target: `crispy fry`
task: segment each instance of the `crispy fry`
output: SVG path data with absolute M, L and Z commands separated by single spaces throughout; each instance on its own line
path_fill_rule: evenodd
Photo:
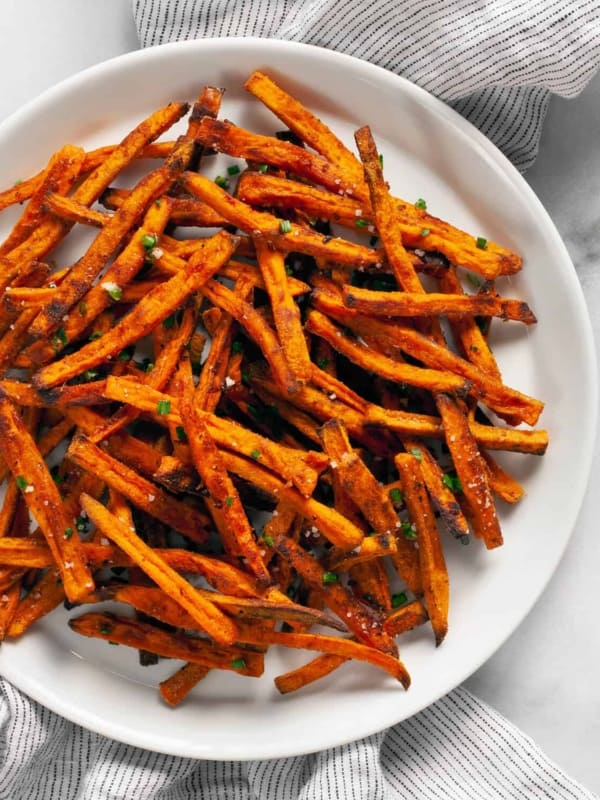
M 94 586 L 91 574 L 83 562 L 79 538 L 73 531 L 71 520 L 65 514 L 59 492 L 35 443 L 6 394 L 0 391 L 0 452 L 18 483 L 22 484 L 23 495 L 31 511 L 41 528 L 60 571 L 67 596 L 72 601 L 76 601 L 89 592 Z
M 169 705 L 174 706 L 179 705 L 185 697 L 193 688 L 200 681 L 210 672 L 210 668 L 204 666 L 193 662 L 189 662 L 159 684 L 159 690 L 162 697 Z
M 393 361 L 355 340 L 347 338 L 325 315 L 314 310 L 309 313 L 306 324 L 309 331 L 325 339 L 336 350 L 364 369 L 396 382 L 429 389 L 433 391 L 447 391 L 463 395 L 469 388 L 469 383 L 452 372 L 421 368 Z
M 48 389 L 102 363 L 108 358 L 114 357 L 126 347 L 140 339 L 177 309 L 193 291 L 197 290 L 219 267 L 231 254 L 235 248 L 236 238 L 222 231 L 206 241 L 206 247 L 194 261 L 190 261 L 190 271 L 185 275 L 180 273 L 156 288 L 149 294 L 107 334 L 95 341 L 89 343 L 76 352 L 39 370 L 32 379 L 39 390 Z
M 193 638 L 180 633 L 166 632 L 154 626 L 135 620 L 125 619 L 112 615 L 91 612 L 69 620 L 70 628 L 80 634 L 152 652 L 164 657 L 186 660 L 208 668 L 231 670 L 247 676 L 259 677 L 263 670 L 263 659 L 262 654 L 239 648 L 218 646 L 203 639 Z
M 495 507 L 490 491 L 485 464 L 469 429 L 466 416 L 453 399 L 440 393 L 436 398 L 436 404 L 441 416 L 446 436 L 446 443 L 451 453 L 464 495 L 470 507 L 476 534 L 482 538 L 489 549 L 502 545 L 503 539 Z
M 96 500 L 85 494 L 81 498 L 82 506 L 90 518 L 103 532 L 110 539 L 133 558 L 138 566 L 159 586 L 183 608 L 184 608 L 204 631 L 217 642 L 230 645 L 235 640 L 236 626 L 211 603 L 203 597 L 159 556 L 152 548 L 145 544 L 129 526 L 124 524 Z
M 446 635 L 448 628 L 449 582 L 448 574 L 432 507 L 428 497 L 418 459 L 413 454 L 399 453 L 395 459 L 404 491 L 404 497 L 412 523 L 416 529 L 416 538 L 418 545 L 418 554 L 423 586 L 423 592 L 435 636 L 436 646 L 440 645 Z
M 119 491 L 137 506 L 166 524 L 174 528 L 192 540 L 201 543 L 206 541 L 211 524 L 207 516 L 196 509 L 177 500 L 96 445 L 89 441 L 82 434 L 78 434 L 72 441 L 67 452 L 68 457 L 84 469 L 94 472 L 108 484 Z
M 204 176 L 187 172 L 182 179 L 182 183 L 187 191 L 210 205 L 232 223 L 253 237 L 263 237 L 279 250 L 285 253 L 292 252 L 299 252 L 356 267 L 380 264 L 382 257 L 380 252 L 337 237 L 324 237 L 312 230 L 291 222 L 283 227 L 280 219 L 268 213 L 256 211 L 237 200 Z
M 345 286 L 342 291 L 345 305 L 369 316 L 384 317 L 417 317 L 433 315 L 441 315 L 449 317 L 461 317 L 472 315 L 500 317 L 505 320 L 516 320 L 530 326 L 538 320 L 525 302 L 487 294 L 475 295 L 467 295 L 438 293 L 384 292 Z

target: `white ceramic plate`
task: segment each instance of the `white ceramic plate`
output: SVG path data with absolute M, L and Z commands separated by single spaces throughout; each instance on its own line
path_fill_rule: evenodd
M 597 394 L 592 336 L 578 281 L 561 239 L 538 200 L 509 162 L 467 122 L 422 90 L 380 68 L 325 50 L 286 42 L 240 39 L 190 42 L 137 52 L 92 68 L 52 89 L 0 126 L 0 183 L 5 186 L 40 169 L 49 154 L 66 141 L 90 147 L 115 141 L 151 110 L 172 99 L 193 99 L 203 83 L 227 87 L 224 117 L 269 133 L 283 126 L 242 91 L 243 81 L 254 68 L 264 69 L 295 93 L 352 145 L 352 130 L 369 122 L 385 156 L 385 172 L 395 192 L 409 200 L 425 197 L 430 211 L 475 234 L 496 240 L 524 254 L 526 269 L 510 280 L 510 294 L 529 300 L 540 319 L 535 330 L 497 324 L 493 338 L 506 382 L 548 403 L 541 422 L 551 432 L 551 445 L 546 458 L 514 457 L 506 460 L 526 485 L 527 495 L 517 508 L 502 510 L 506 545 L 491 553 L 476 544 L 466 548 L 451 542 L 448 548 L 451 589 L 450 633 L 437 651 L 428 629 L 407 636 L 401 652 L 414 680 L 408 693 L 372 668 L 347 664 L 327 679 L 293 696 L 280 697 L 272 685 L 273 676 L 312 656 L 274 650 L 267 659 L 268 671 L 259 681 L 228 674 L 208 676 L 179 709 L 173 711 L 161 703 L 155 685 L 176 666 L 172 663 L 140 669 L 135 651 L 75 636 L 66 626 L 67 612 L 57 612 L 20 640 L 0 647 L 0 671 L 15 685 L 51 709 L 93 730 L 144 748 L 195 758 L 244 759 L 279 757 L 319 750 L 371 734 L 418 712 L 464 680 L 499 647 L 527 614 L 557 565 L 570 536 L 586 485 L 595 431 Z

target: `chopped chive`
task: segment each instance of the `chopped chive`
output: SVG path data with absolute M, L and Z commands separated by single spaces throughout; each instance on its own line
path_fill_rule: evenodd
M 334 583 L 338 581 L 338 576 L 336 572 L 325 571 L 322 576 L 322 582 L 325 584 L 329 584 Z
M 250 455 L 253 459 L 257 460 L 260 458 L 261 454 L 259 450 L 257 449 L 255 449 L 251 451 Z
M 379 154 L 378 156 L 380 167 L 383 168 L 384 160 L 383 154 Z
M 61 326 L 52 337 L 52 342 L 53 346 L 57 349 L 66 345 L 68 340 L 65 329 Z
M 170 412 L 171 404 L 169 400 L 160 400 L 157 404 L 157 413 L 160 415 L 168 415 Z
M 171 329 L 175 325 L 176 317 L 176 312 L 174 312 L 168 316 L 163 322 L 163 327 L 166 329 Z
M 17 186 L 23 183 L 23 180 L 21 179 L 17 179 L 14 183 L 14 184 L 12 185 Z
M 121 361 L 127 361 L 131 360 L 132 356 L 133 356 L 134 348 L 131 346 L 120 351 L 117 357 Z
M 232 342 L 231 351 L 234 354 L 239 354 L 243 353 L 244 348 L 243 343 L 241 340 L 237 339 Z
M 426 228 L 423 228 L 420 232 L 420 236 L 424 238 L 430 234 L 430 229 Z
M 108 290 L 108 294 L 113 301 L 117 301 L 121 300 L 123 292 L 121 288 L 116 286 Z
M 64 532 L 64 538 L 66 539 L 70 539 L 73 535 L 73 530 L 71 527 L 67 527 Z
M 317 366 L 321 369 L 326 369 L 329 364 L 329 359 L 327 358 L 321 358 L 317 360 Z
M 274 543 L 274 537 L 268 534 L 267 534 L 263 531 L 261 538 L 265 545 L 269 547 L 273 547 Z
M 181 426 L 176 426 L 175 430 L 178 440 L 182 442 L 187 442 L 188 438 L 186 433 L 183 427 Z
M 257 170 L 260 173 L 266 173 L 268 169 L 268 165 L 263 163 L 258 165 Z
M 214 182 L 220 187 L 224 189 L 226 189 L 229 187 L 229 183 L 228 179 L 220 175 L 219 175 L 215 177 Z
M 291 232 L 292 228 L 292 226 L 289 220 L 280 220 L 279 226 L 281 234 L 286 234 Z
M 397 488 L 393 488 L 389 490 L 389 494 L 390 500 L 394 503 L 401 503 L 403 500 L 403 494 L 401 490 Z
M 100 374 L 98 370 L 92 369 L 88 370 L 86 370 L 83 374 L 85 381 L 92 381 L 98 378 Z
M 103 335 L 102 331 L 94 331 L 89 337 L 89 341 L 94 341 L 98 339 Z
M 236 658 L 231 661 L 231 667 L 234 669 L 238 670 L 242 670 L 246 668 L 246 663 L 244 659 L 242 658 Z
M 473 273 L 469 272 L 467 272 L 467 276 L 466 274 L 467 279 L 471 285 L 475 288 L 479 288 L 481 285 L 481 281 L 478 277 L 478 276 Z
M 453 492 L 462 492 L 462 485 L 459 477 L 450 473 L 444 473 L 442 480 L 444 484 Z
M 233 505 L 234 499 L 232 496 L 228 496 L 225 500 L 225 504 L 227 507 L 231 507 Z
M 153 234 L 145 233 L 140 238 L 141 243 L 146 250 L 151 251 L 158 243 L 158 235 L 154 233 Z
M 100 633 L 104 635 L 108 635 L 111 631 L 113 627 L 105 623 L 102 623 L 99 629 Z
M 376 236 L 371 236 L 371 237 L 369 241 L 369 246 L 371 247 L 375 247 L 375 246 L 378 242 L 378 237 Z
M 417 448 L 412 448 L 408 451 L 420 462 L 422 461 L 422 453 L 421 449 Z
M 476 247 L 483 250 L 487 249 L 487 247 L 488 243 L 486 238 L 482 237 L 477 237 L 476 240 Z
M 370 223 L 366 220 L 360 218 L 355 220 L 355 226 L 360 228 L 367 227 Z
M 236 164 L 234 164 L 227 167 L 227 171 L 229 175 L 234 175 L 239 174 L 240 170 L 240 167 Z
M 407 602 L 407 596 L 405 592 L 399 592 L 401 593 L 396 593 L 391 596 L 391 602 L 392 608 L 397 608 L 403 605 Z
M 292 267 L 288 265 L 285 266 L 285 271 L 287 276 L 293 276 L 294 273 Z
M 26 489 L 29 484 L 27 480 L 22 476 L 17 476 L 15 480 L 16 480 L 17 487 L 21 490 L 22 490 Z
M 415 539 L 417 535 L 416 530 L 414 524 L 408 521 L 403 521 L 401 527 L 403 535 L 408 539 Z
M 416 208 L 421 210 L 425 210 L 427 209 L 427 205 L 426 201 L 422 198 L 418 198 L 415 202 L 414 204 Z

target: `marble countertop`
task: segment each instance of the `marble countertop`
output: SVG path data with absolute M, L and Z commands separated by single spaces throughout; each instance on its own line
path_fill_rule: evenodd
M 597 617 L 600 606 L 600 581 L 597 577 L 600 552 L 596 527 L 600 518 L 600 454 L 597 449 L 590 484 L 571 543 L 562 562 L 536 606 L 504 646 L 468 680 L 467 687 L 522 729 L 559 765 L 593 791 L 600 793 L 600 682 L 597 677 L 600 660 L 600 628 Z M 139 47 L 128 0 L 77 0 L 53 0 L 42 4 L 34 0 L 4 0 L 0 25 L 0 71 L 5 76 L 0 95 L 0 120 L 53 84 L 90 65 Z M 526 177 L 552 217 L 569 250 L 587 298 L 597 347 L 600 341 L 600 193 L 600 74 L 576 100 L 552 98 L 537 161 Z

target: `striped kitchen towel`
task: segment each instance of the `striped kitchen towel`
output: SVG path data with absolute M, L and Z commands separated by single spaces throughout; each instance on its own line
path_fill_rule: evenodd
M 230 36 L 254 36 L 303 42 L 347 53 L 400 74 L 451 105 L 490 138 L 521 171 L 526 171 L 536 157 L 542 126 L 551 92 L 571 98 L 581 91 L 600 64 L 600 3 L 596 0 L 378 0 L 182 0 L 133 0 L 134 16 L 143 47 L 185 39 Z
M 131 747 L 76 726 L 31 700 L 0 679 L 0 800 L 489 800 L 593 800 L 595 796 L 569 778 L 543 755 L 533 742 L 501 716 L 461 687 L 421 713 L 380 734 L 315 754 L 279 760 L 239 762 L 201 761 L 164 755 Z

